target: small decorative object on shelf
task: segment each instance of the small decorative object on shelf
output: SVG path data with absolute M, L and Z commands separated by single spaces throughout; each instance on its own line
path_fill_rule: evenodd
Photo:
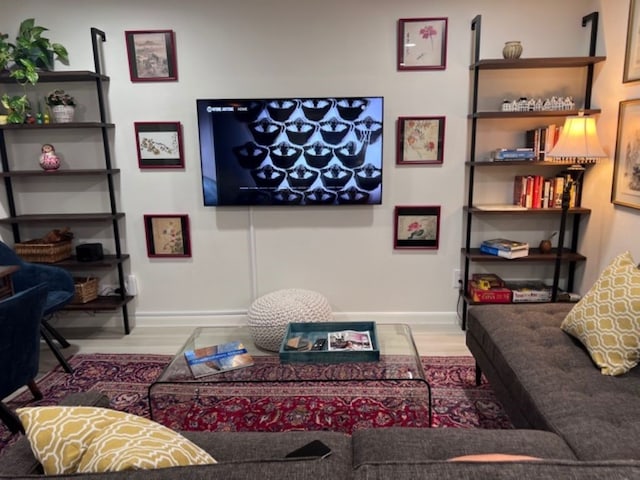
M 502 52 L 504 59 L 519 59 L 523 51 L 522 45 L 520 41 L 506 41 Z
M 56 89 L 48 94 L 46 98 L 46 103 L 50 108 L 56 123 L 69 123 L 73 121 L 76 104 L 74 97 L 68 94 L 63 89 Z
M 545 99 L 540 98 L 534 99 L 529 99 L 526 97 L 522 97 L 512 100 L 504 99 L 501 105 L 501 111 L 521 112 L 532 111 L 545 111 L 568 110 L 575 110 L 576 107 L 574 99 L 570 96 L 565 97 L 557 96 L 553 96 Z
M 57 170 L 60 166 L 60 160 L 55 151 L 55 147 L 51 144 L 44 144 L 41 148 L 41 153 L 39 161 L 40 166 L 46 171 L 53 171 Z
M 553 238 L 558 232 L 554 232 L 548 239 L 544 239 L 540 242 L 539 247 L 540 252 L 544 254 L 547 254 L 551 252 L 552 248 L 552 243 L 551 241 Z

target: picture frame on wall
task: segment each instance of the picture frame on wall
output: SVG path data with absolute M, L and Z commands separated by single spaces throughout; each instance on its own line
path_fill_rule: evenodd
M 621 101 L 619 107 L 617 133 L 611 200 L 613 204 L 636 209 L 640 209 L 640 99 Z
M 182 127 L 180 122 L 135 122 L 134 124 L 139 168 L 143 169 L 168 168 L 184 168 L 184 163 L 182 133 Z
M 189 217 L 185 214 L 144 214 L 144 223 L 148 257 L 191 257 L 191 253 L 189 223 Z
M 439 248 L 440 225 L 441 206 L 396 206 L 394 210 L 394 249 L 432 249 L 434 250 Z
M 398 70 L 442 70 L 446 69 L 446 63 L 448 19 L 444 17 L 438 18 L 406 18 L 398 20 L 398 52 L 397 66 Z
M 172 30 L 131 30 L 125 32 L 125 36 L 131 82 L 178 81 L 176 56 L 175 35 Z
M 640 80 L 640 28 L 639 24 L 640 20 L 640 2 L 636 0 L 631 0 L 630 2 L 628 19 L 627 34 L 623 80 L 623 84 Z
M 396 163 L 401 165 L 404 164 L 443 164 L 443 156 L 445 132 L 445 116 L 404 116 L 398 118 L 397 125 L 397 133 L 396 137 L 397 143 Z

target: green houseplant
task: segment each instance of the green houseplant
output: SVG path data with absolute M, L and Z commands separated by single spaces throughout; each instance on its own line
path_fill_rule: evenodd
M 8 42 L 8 35 L 0 33 L 0 71 L 9 70 L 9 76 L 13 78 L 22 86 L 24 91 L 23 95 L 17 95 L 11 96 L 6 93 L 0 98 L 0 102 L 8 112 L 7 119 L 8 123 L 24 123 L 28 116 L 30 109 L 30 104 L 26 94 L 26 84 L 36 85 L 39 79 L 39 70 L 52 70 L 54 59 L 58 59 L 64 63 L 68 63 L 68 53 L 65 47 L 58 43 L 53 43 L 42 34 L 49 29 L 36 25 L 34 17 L 22 20 L 14 43 Z

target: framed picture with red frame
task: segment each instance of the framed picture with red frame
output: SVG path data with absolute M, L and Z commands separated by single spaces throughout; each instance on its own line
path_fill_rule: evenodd
M 178 122 L 135 122 L 134 125 L 137 145 L 137 149 L 139 168 L 143 169 L 160 168 L 184 168 L 182 133 L 182 125 Z
M 402 19 L 398 20 L 398 49 L 397 70 L 444 70 L 446 66 L 447 40 L 447 30 L 448 18 L 422 18 Z
M 137 30 L 135 31 L 125 31 L 125 36 L 131 82 L 138 82 L 178 81 L 177 69 L 175 39 L 175 33 L 171 30 Z
M 149 257 L 191 257 L 190 235 L 189 228 L 189 219 L 188 215 L 182 214 L 144 214 L 144 220 L 147 248 L 147 253 Z
M 396 160 L 397 164 L 443 164 L 444 139 L 445 135 L 445 116 L 421 117 L 410 117 L 399 117 L 397 123 L 397 151 Z
M 439 245 L 440 221 L 441 206 L 396 206 L 394 213 L 394 249 L 438 249 Z

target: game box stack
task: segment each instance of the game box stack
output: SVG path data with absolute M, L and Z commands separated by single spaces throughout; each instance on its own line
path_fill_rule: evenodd
M 472 274 L 471 279 L 469 283 L 468 290 L 469 295 L 473 302 L 480 303 L 511 303 L 512 299 L 512 293 L 510 289 L 506 287 L 505 282 L 497 274 Z

